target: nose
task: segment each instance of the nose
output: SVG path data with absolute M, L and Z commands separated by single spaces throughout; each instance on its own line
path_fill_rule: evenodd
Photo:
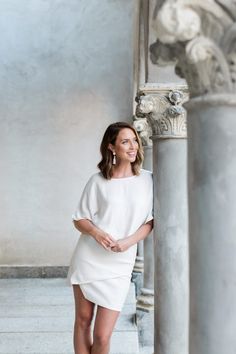
M 130 144 L 130 150 L 135 150 L 135 146 L 134 142 L 131 141 Z
M 137 146 L 136 142 L 132 141 L 131 140 L 130 145 L 131 150 L 137 150 Z

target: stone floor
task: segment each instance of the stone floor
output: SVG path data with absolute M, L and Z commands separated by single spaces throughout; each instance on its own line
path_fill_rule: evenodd
M 0 279 L 0 354 L 73 354 L 72 339 L 72 334 L 74 311 L 73 302 L 72 289 L 66 285 L 65 279 Z M 110 354 L 139 354 L 137 328 L 135 324 L 135 305 L 134 284 L 131 283 L 130 291 L 123 309 L 116 326 L 112 337 Z

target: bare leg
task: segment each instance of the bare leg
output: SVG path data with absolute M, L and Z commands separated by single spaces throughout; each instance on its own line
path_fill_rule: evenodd
M 93 316 L 94 310 L 94 304 L 86 299 L 84 297 L 79 285 L 73 285 L 74 296 L 75 302 L 75 313 L 74 336 L 74 348 L 75 354 L 90 354 L 92 344 L 91 331 L 91 324 Z
M 95 320 L 94 331 L 94 337 L 93 335 L 94 342 L 92 346 L 91 354 L 107 354 L 109 353 L 110 341 L 111 336 L 117 319 L 120 313 L 121 312 L 112 310 L 99 306 L 98 306 Z

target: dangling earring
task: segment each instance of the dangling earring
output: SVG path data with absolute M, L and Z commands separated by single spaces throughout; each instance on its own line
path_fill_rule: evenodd
M 112 164 L 115 165 L 116 163 L 116 154 L 117 153 L 113 152 L 113 157 Z

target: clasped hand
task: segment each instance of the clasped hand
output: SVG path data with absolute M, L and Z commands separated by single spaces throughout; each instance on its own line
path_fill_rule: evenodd
M 110 251 L 117 252 L 123 252 L 127 250 L 130 246 L 128 239 L 129 238 L 123 238 L 125 239 L 121 239 L 117 240 L 115 245 L 110 248 L 112 250 Z
M 102 236 L 101 235 L 95 238 L 97 242 L 107 250 L 109 250 L 115 252 L 123 252 L 127 250 L 130 246 L 128 238 L 121 239 L 117 240 L 113 239 L 111 235 L 107 234 L 106 234 Z

